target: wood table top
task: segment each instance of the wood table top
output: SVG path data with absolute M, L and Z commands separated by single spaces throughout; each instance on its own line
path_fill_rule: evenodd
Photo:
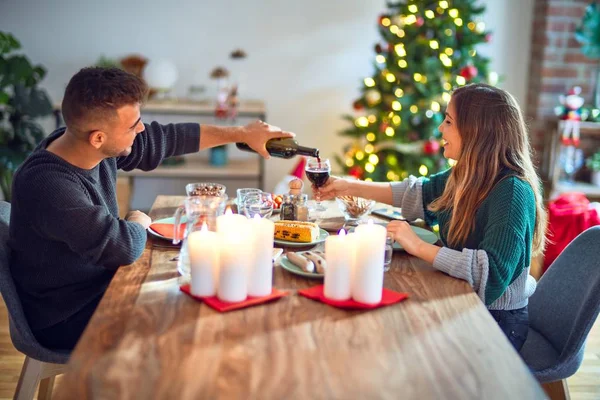
M 177 248 L 157 247 L 169 243 L 151 236 L 141 258 L 131 265 L 119 269 L 71 357 L 68 372 L 57 389 L 57 398 L 97 398 L 222 399 L 243 398 L 277 399 L 286 398 L 313 399 L 386 398 L 395 399 L 470 399 L 545 398 L 545 394 L 472 289 L 467 283 L 435 270 L 429 264 L 403 252 L 395 252 L 390 271 L 385 273 L 384 288 L 410 293 L 410 298 L 398 304 L 369 311 L 342 310 L 296 295 L 296 290 L 313 286 L 321 282 L 295 276 L 276 266 L 274 272 L 274 286 L 293 294 L 271 303 L 222 314 L 182 293 L 178 287 L 183 281 L 171 259 L 179 253 Z M 184 197 L 158 196 L 150 214 L 153 219 L 171 216 Z

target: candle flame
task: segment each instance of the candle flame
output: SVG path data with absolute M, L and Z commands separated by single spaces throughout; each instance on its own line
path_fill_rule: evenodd
M 256 221 L 258 221 L 262 219 L 258 213 L 254 215 L 253 219 Z
M 342 228 L 338 233 L 338 235 L 344 237 L 342 236 L 346 236 L 346 231 Z
M 224 214 L 227 215 L 232 215 L 233 213 L 230 206 L 227 206 Z
M 204 222 L 202 223 L 201 232 L 207 232 L 208 230 L 208 228 L 206 222 Z

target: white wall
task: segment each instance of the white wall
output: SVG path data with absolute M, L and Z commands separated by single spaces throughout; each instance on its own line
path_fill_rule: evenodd
M 205 77 L 204 83 L 210 87 L 209 72 L 216 65 L 230 65 L 228 55 L 234 48 L 243 48 L 249 55 L 244 68 L 248 77 L 242 96 L 263 99 L 267 102 L 269 122 L 297 133 L 302 144 L 320 148 L 323 155 L 329 157 L 340 153 L 344 142 L 337 133 L 346 126 L 339 116 L 352 111 L 351 104 L 358 94 L 362 78 L 372 73 L 373 45 L 379 40 L 376 24 L 378 16 L 387 9 L 385 0 L 256 0 L 250 1 L 220 0 L 173 0 L 169 2 L 134 0 L 64 0 L 46 1 L 24 0 L 1 0 L 0 5 L 0 29 L 14 34 L 21 42 L 27 55 L 33 62 L 43 64 L 49 71 L 43 83 L 55 101 L 59 101 L 67 81 L 79 68 L 92 64 L 102 55 L 118 58 L 131 53 L 139 53 L 150 59 L 167 58 L 176 62 L 180 77 L 175 90 L 177 95 L 184 95 L 196 76 Z M 493 41 L 479 50 L 493 59 L 492 67 L 505 79 L 502 86 L 513 93 L 523 105 L 525 101 L 533 0 L 485 0 L 488 10 L 483 20 L 494 32 Z M 292 168 L 294 161 L 273 159 L 267 162 L 267 186 L 272 188 L 284 172 Z

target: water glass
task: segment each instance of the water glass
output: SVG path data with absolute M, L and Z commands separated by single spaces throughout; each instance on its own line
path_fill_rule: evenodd
M 236 201 L 238 209 L 238 214 L 245 215 L 244 206 L 245 199 L 247 195 L 252 193 L 255 194 L 259 194 L 263 192 L 259 189 L 255 188 L 241 188 L 236 191 L 237 196 Z
M 243 204 L 244 214 L 249 218 L 254 218 L 257 214 L 262 218 L 267 218 L 271 216 L 273 211 L 273 200 L 271 194 L 266 192 L 261 192 L 259 193 L 250 193 L 246 194 Z
M 385 250 L 384 257 L 384 272 L 386 272 L 390 270 L 393 252 L 393 245 L 394 241 L 392 237 L 390 236 L 386 236 Z

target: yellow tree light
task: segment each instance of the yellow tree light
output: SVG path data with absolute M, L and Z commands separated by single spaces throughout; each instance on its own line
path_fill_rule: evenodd
M 401 103 L 397 101 L 393 101 L 392 104 L 392 109 L 396 111 L 399 111 L 403 108 L 402 107 Z
M 368 159 L 369 163 L 374 164 L 372 165 L 377 165 L 379 163 L 379 159 L 377 155 L 375 154 L 371 154 Z
M 369 77 L 364 79 L 364 84 L 368 87 L 374 87 L 375 85 L 375 81 L 371 78 Z
M 435 112 L 439 112 L 440 110 L 440 104 L 438 102 L 434 101 L 431 104 L 431 110 Z
M 374 152 L 374 146 L 371 144 L 367 144 L 365 147 L 365 152 L 369 154 Z
M 375 168 L 375 166 L 374 165 L 370 163 L 366 163 L 365 166 L 365 170 L 370 173 L 374 172 Z
M 389 18 L 385 17 L 386 18 L 382 18 L 381 24 L 386 27 L 387 27 L 391 24 L 391 20 Z
M 410 25 L 416 22 L 417 20 L 416 16 L 411 14 L 412 15 L 409 15 L 404 18 L 404 22 L 406 25 Z
M 387 127 L 385 130 L 385 134 L 390 137 L 393 137 L 395 134 L 395 130 L 391 127 Z
M 366 139 L 371 142 L 372 142 L 376 140 L 376 136 L 373 132 L 369 132 L 368 134 L 367 132 Z
M 416 82 L 420 82 L 422 80 L 423 76 L 419 73 L 414 73 L 413 77 Z
M 418 107 L 415 105 L 411 105 L 410 108 L 411 113 L 416 114 L 418 111 Z
M 457 26 L 462 26 L 463 24 L 463 22 L 461 18 L 456 18 L 454 21 Z
M 396 126 L 400 125 L 401 121 L 401 117 L 397 115 L 395 115 L 392 119 L 393 124 L 397 125 Z
M 346 166 L 349 167 L 355 166 L 354 165 L 354 160 L 351 158 L 347 158 L 345 161 Z
M 459 14 L 458 10 L 454 8 L 455 9 L 450 9 L 448 13 L 450 17 L 455 18 L 456 18 L 460 15 Z
M 358 127 L 367 127 L 369 124 L 368 120 L 366 117 L 362 116 L 355 120 L 355 125 Z
M 357 151 L 355 156 L 357 160 L 361 161 L 362 160 L 364 159 L 364 154 L 361 150 Z
M 449 56 L 452 56 L 454 52 L 452 48 L 447 48 L 443 51 Z
M 402 57 L 406 56 L 406 52 L 403 44 L 399 44 L 394 47 L 395 51 L 399 57 Z
M 396 78 L 394 74 L 390 73 L 389 73 L 387 74 L 386 75 L 386 80 L 391 83 L 394 82 L 395 82 Z
M 418 8 L 415 4 L 411 4 L 410 6 L 409 4 L 408 10 L 413 13 L 417 13 L 418 12 Z
M 377 120 L 376 116 L 372 114 L 370 114 L 370 116 L 369 114 L 367 118 L 369 122 L 370 123 L 375 123 Z
M 405 35 L 405 31 L 403 29 L 399 29 L 397 33 L 396 34 L 398 37 L 403 38 Z
M 402 89 L 401 88 L 397 88 L 394 92 L 395 96 L 399 98 L 403 97 L 404 93 Z
M 428 170 L 427 166 L 423 165 L 422 164 L 419 168 L 419 172 L 422 176 L 426 176 L 428 174 Z
M 398 66 L 401 68 L 405 68 L 407 67 L 407 63 L 406 60 L 399 60 L 398 62 Z
M 397 34 L 399 32 L 400 28 L 396 25 L 391 25 L 389 29 L 392 34 Z
M 466 80 L 465 78 L 461 76 L 457 76 L 456 79 L 457 84 L 462 86 L 466 84 Z
M 425 16 L 429 19 L 433 19 L 435 17 L 435 13 L 431 10 L 426 10 L 425 12 Z
M 429 44 L 432 49 L 438 49 L 439 47 L 439 43 L 435 40 L 431 40 Z
M 443 9 L 447 9 L 449 6 L 448 2 L 445 0 L 443 0 L 439 2 L 439 6 Z
M 449 93 L 445 92 L 442 94 L 442 98 L 447 104 L 450 101 L 451 97 L 451 95 Z M 446 86 L 447 84 L 450 88 L 446 90 L 450 90 L 451 89 L 451 85 L 448 83 L 447 83 L 443 85 Z
M 380 54 L 375 57 L 376 58 L 376 62 L 380 63 L 381 64 L 385 63 L 386 62 L 386 58 L 382 55 Z

